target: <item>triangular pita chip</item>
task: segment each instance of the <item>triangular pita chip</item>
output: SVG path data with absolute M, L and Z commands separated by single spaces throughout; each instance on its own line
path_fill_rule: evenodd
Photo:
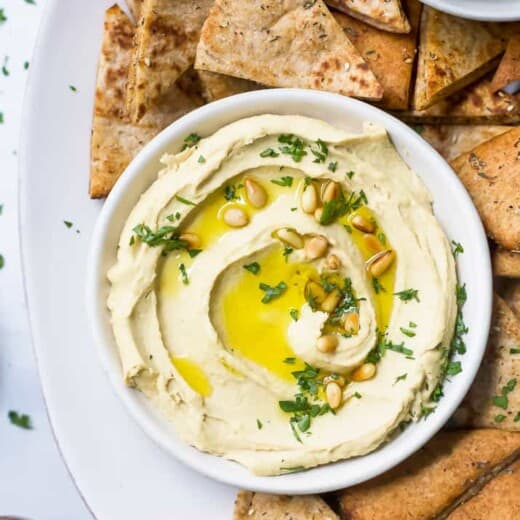
M 398 33 L 408 33 L 410 30 L 410 25 L 403 10 L 400 0 L 326 0 L 327 4 L 340 10 L 368 24 L 383 30 Z
M 382 108 L 394 110 L 406 110 L 409 106 L 410 88 L 415 57 L 416 39 L 422 5 L 416 0 L 407 0 L 408 10 L 412 31 L 407 34 L 398 34 L 386 32 L 368 25 L 350 16 L 337 12 L 332 13 L 345 32 L 347 36 L 368 64 L 382 86 L 384 91 L 382 100 L 376 103 Z
M 427 141 L 449 162 L 462 154 L 470 151 L 475 147 L 484 142 L 494 137 L 510 130 L 511 126 L 501 125 L 445 125 L 433 126 L 427 125 L 419 129 L 420 135 Z
M 128 110 L 134 122 L 138 122 L 146 110 L 156 103 L 157 99 L 166 94 L 181 75 L 193 64 L 201 27 L 206 17 L 213 0 L 143 0 L 141 15 L 135 38 L 136 50 L 129 76 Z
M 368 66 L 328 10 L 322 0 L 311 1 L 305 0 L 266 0 L 262 2 L 244 2 L 240 0 L 217 0 L 211 10 L 202 30 L 195 64 L 196 68 L 243 78 L 269 86 L 311 88 L 369 99 L 381 99 L 383 92 L 381 86 Z
M 518 34 L 512 36 L 509 41 L 507 46 L 506 51 L 492 80 L 491 87 L 494 92 L 502 89 L 514 81 L 520 81 L 520 29 Z
M 222 74 L 201 70 L 198 71 L 198 72 L 202 86 L 203 97 L 208 101 L 212 101 L 227 97 L 231 95 L 242 93 L 263 88 L 262 86 L 251 81 Z
M 493 319 L 491 331 L 485 356 L 475 380 L 461 407 L 454 416 L 456 425 L 491 428 L 499 428 L 511 431 L 520 431 L 520 364 L 520 322 L 505 302 L 500 296 L 495 295 Z
M 255 493 L 247 491 L 239 491 L 236 499 L 233 520 L 339 520 L 339 518 L 321 498 L 315 495 L 301 496 L 287 496 L 273 495 L 261 493 Z
M 511 250 L 520 249 L 520 220 L 519 216 L 520 204 L 520 127 L 513 127 L 512 129 L 485 142 L 452 161 L 451 165 L 465 186 L 473 200 L 489 236 L 504 248 Z
M 499 57 L 507 45 L 507 33 L 506 24 L 490 23 L 468 20 L 446 14 L 425 6 L 422 14 L 418 63 L 414 102 L 414 107 L 419 110 L 426 108 L 475 81 L 497 65 Z
M 520 251 L 511 251 L 498 247 L 497 247 L 493 253 L 492 257 L 493 261 L 493 271 L 495 275 L 512 278 L 520 278 Z
M 404 519 L 417 520 L 437 518 L 454 508 L 468 494 L 483 486 L 485 482 L 510 463 L 520 448 L 520 434 L 493 430 L 476 430 L 467 432 L 443 432 L 437 435 L 420 450 L 398 466 L 374 479 L 339 492 L 340 507 L 345 518 L 360 520 L 385 519 Z
M 139 20 L 142 6 L 143 0 L 126 0 L 126 3 L 135 20 Z

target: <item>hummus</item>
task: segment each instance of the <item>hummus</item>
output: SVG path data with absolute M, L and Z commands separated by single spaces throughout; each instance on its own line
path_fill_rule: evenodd
M 169 419 L 180 437 L 197 448 L 239 462 L 257 474 L 272 475 L 366 454 L 388 439 L 404 421 L 416 420 L 432 406 L 432 394 L 442 378 L 457 313 L 455 265 L 448 241 L 433 214 L 430 196 L 416 174 L 401 159 L 383 129 L 367 123 L 362 134 L 350 134 L 321 121 L 299 116 L 262 115 L 237 121 L 202 139 L 194 133 L 186 138 L 183 151 L 163 157 L 164 168 L 132 210 L 121 233 L 116 262 L 107 275 L 111 283 L 108 305 L 126 383 L 142 392 Z

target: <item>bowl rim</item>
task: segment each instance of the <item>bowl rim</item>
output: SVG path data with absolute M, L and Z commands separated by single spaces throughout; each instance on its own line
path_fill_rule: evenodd
M 370 479 L 397 465 L 428 442 L 449 419 L 464 397 L 475 377 L 484 353 L 490 326 L 492 299 L 492 274 L 487 240 L 479 215 L 462 183 L 441 156 L 411 128 L 382 110 L 358 100 L 327 92 L 299 89 L 266 89 L 231 96 L 200 107 L 174 122 L 148 143 L 133 160 L 119 179 L 99 213 L 89 245 L 85 290 L 87 315 L 100 361 L 116 394 L 134 420 L 153 441 L 186 465 L 211 478 L 232 485 L 260 492 L 283 494 L 298 494 L 321 493 L 350 486 Z M 474 267 L 479 273 L 479 316 L 472 324 L 477 330 L 477 336 L 472 346 L 471 365 L 464 357 L 464 371 L 457 376 L 459 389 L 455 394 L 444 396 L 436 410 L 423 424 L 427 424 L 412 441 L 402 446 L 401 452 L 385 453 L 403 434 L 399 435 L 376 450 L 363 456 L 327 464 L 304 471 L 268 477 L 255 475 L 240 466 L 246 473 L 236 470 L 237 463 L 212 454 L 203 454 L 204 458 L 194 455 L 203 453 L 179 440 L 175 449 L 171 444 L 171 433 L 157 423 L 157 415 L 145 403 L 145 399 L 124 384 L 120 364 L 114 362 L 112 350 L 117 349 L 111 331 L 106 334 L 108 312 L 101 285 L 107 285 L 106 272 L 102 268 L 102 253 L 106 244 L 112 218 L 128 188 L 143 169 L 172 141 L 197 130 L 200 125 L 231 110 L 241 110 L 242 114 L 233 121 L 256 114 L 254 105 L 263 102 L 274 104 L 288 99 L 318 105 L 332 103 L 343 103 L 346 110 L 363 114 L 362 119 L 382 124 L 390 135 L 399 134 L 431 159 L 436 176 L 443 181 L 449 178 L 450 188 L 465 200 L 465 209 L 472 223 L 479 242 L 472 245 L 477 248 L 479 265 Z M 352 475 L 340 467 L 354 460 L 369 461 L 364 470 Z M 315 476 L 326 467 L 337 467 L 333 479 L 316 481 Z M 123 221 L 116 234 L 119 239 Z M 215 126 L 214 131 L 230 122 Z
M 455 0 L 420 0 L 422 3 L 440 11 L 459 17 L 473 20 L 501 22 L 512 21 L 516 21 L 520 19 L 520 2 L 513 0 L 502 0 L 498 2 L 489 2 L 486 0 L 463 0 L 462 2 Z

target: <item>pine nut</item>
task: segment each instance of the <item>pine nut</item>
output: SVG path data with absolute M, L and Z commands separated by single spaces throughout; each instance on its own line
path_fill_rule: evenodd
M 333 181 L 329 181 L 324 187 L 322 195 L 322 201 L 325 202 L 329 202 L 333 200 L 338 196 L 340 191 L 340 187 L 338 183 Z
M 320 258 L 325 255 L 326 252 L 329 245 L 328 240 L 322 235 L 317 235 L 308 239 L 305 243 L 305 254 L 308 259 L 313 260 Z
M 352 372 L 351 377 L 352 381 L 359 382 L 365 381 L 374 377 L 376 372 L 376 368 L 375 364 L 371 363 L 365 363 L 360 366 Z
M 352 312 L 345 314 L 343 324 L 346 334 L 356 335 L 359 331 L 359 316 L 358 312 Z
M 352 226 L 361 231 L 365 233 L 373 233 L 376 228 L 375 223 L 358 214 L 354 216 L 351 220 Z
M 295 231 L 291 229 L 287 228 L 283 228 L 278 230 L 274 233 L 274 236 L 286 244 L 296 249 L 300 249 L 303 248 L 304 244 L 303 238 Z
M 319 305 L 323 302 L 327 296 L 327 294 L 323 288 L 320 284 L 312 280 L 307 282 L 305 289 L 305 296 L 307 300 L 314 299 Z
M 336 409 L 340 406 L 342 397 L 342 392 L 340 386 L 335 382 L 331 382 L 326 385 L 325 394 L 326 392 L 326 398 L 327 402 L 332 409 Z
M 371 275 L 375 277 L 381 276 L 392 264 L 395 258 L 395 254 L 393 250 L 387 250 L 373 256 L 368 262 L 368 269 Z
M 380 240 L 372 234 L 364 234 L 363 237 L 364 244 L 365 244 L 367 248 L 376 253 L 382 251 L 384 247 Z
M 225 223 L 232 227 L 236 227 L 237 228 L 246 226 L 249 222 L 249 218 L 245 211 L 240 208 L 235 207 L 231 207 L 226 209 L 223 216 L 223 219 Z
M 323 384 L 326 385 L 329 383 L 333 382 L 337 383 L 340 387 L 344 387 L 346 383 L 345 378 L 339 375 L 335 374 L 333 375 L 325 376 L 323 379 Z
M 329 335 L 324 335 L 318 338 L 316 346 L 319 351 L 325 353 L 330 353 L 335 351 L 337 347 L 338 343 L 338 339 L 336 335 L 331 334 Z
M 189 248 L 197 248 L 201 245 L 201 241 L 199 236 L 193 233 L 191 233 L 187 232 L 180 235 L 179 238 L 181 240 L 187 242 Z
M 321 304 L 321 308 L 324 312 L 331 313 L 335 309 L 339 302 L 341 298 L 340 292 L 336 289 L 335 289 L 327 295 L 325 299 Z
M 255 208 L 261 208 L 265 206 L 267 202 L 267 194 L 264 188 L 260 184 L 253 180 L 248 178 L 244 181 L 246 192 L 248 202 Z
M 320 223 L 321 223 L 321 219 L 323 211 L 323 208 L 317 208 L 314 213 L 314 217 L 317 222 Z
M 335 255 L 335 254 L 331 254 L 326 258 L 325 262 L 325 266 L 329 269 L 334 270 L 338 270 L 341 266 L 342 265 L 341 261 L 338 256 Z
M 303 211 L 308 214 L 313 214 L 318 206 L 318 197 L 317 192 L 315 186 L 311 183 L 304 188 L 301 198 L 301 206 Z

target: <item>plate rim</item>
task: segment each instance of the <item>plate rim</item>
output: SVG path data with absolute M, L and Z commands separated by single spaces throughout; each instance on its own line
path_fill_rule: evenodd
M 466 6 L 466 1 L 461 4 L 453 0 L 419 0 L 424 4 L 439 11 L 458 17 L 478 21 L 503 22 L 520 21 L 520 2 L 508 0 L 500 4 L 501 9 L 497 9 L 497 4 L 493 2 L 478 2 L 480 9 L 475 10 L 474 5 L 470 7 Z

